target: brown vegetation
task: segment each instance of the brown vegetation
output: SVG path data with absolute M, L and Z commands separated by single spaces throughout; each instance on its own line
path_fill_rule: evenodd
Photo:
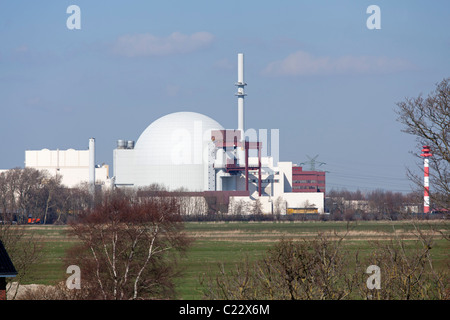
M 428 233 L 416 228 L 416 241 L 405 241 L 399 238 L 394 238 L 388 241 L 372 241 L 372 252 L 363 259 L 358 252 L 348 250 L 343 242 L 347 234 L 319 234 L 311 239 L 303 239 L 296 241 L 284 238 L 271 248 L 262 259 L 252 262 L 247 259 L 230 270 L 226 270 L 222 263 L 217 272 L 211 272 L 201 279 L 206 299 L 256 300 L 331 300 L 354 299 L 407 300 L 416 299 L 449 299 L 449 271 L 437 271 L 434 266 L 431 252 L 434 247 L 435 231 Z M 373 265 L 378 266 L 381 271 L 381 289 L 375 289 L 367 287 L 367 267 Z
M 175 293 L 173 279 L 180 274 L 176 266 L 177 256 L 185 251 L 190 243 L 184 232 L 179 205 L 176 198 L 152 197 L 143 199 L 137 198 L 118 192 L 114 192 L 109 195 L 104 195 L 102 203 L 80 215 L 71 225 L 72 229 L 71 233 L 83 243 L 72 250 L 67 259 L 68 264 L 79 266 L 82 271 L 83 281 L 82 289 L 88 299 L 144 299 L 173 297 Z

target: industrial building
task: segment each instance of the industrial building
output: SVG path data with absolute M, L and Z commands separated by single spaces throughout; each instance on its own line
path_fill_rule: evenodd
M 95 138 L 89 139 L 89 148 L 85 150 L 76 150 L 72 149 L 64 150 L 51 150 L 47 149 L 37 150 L 25 150 L 25 168 L 32 168 L 40 170 L 44 170 L 53 175 L 59 175 L 61 178 L 61 183 L 70 188 L 85 183 L 92 185 L 99 185 L 109 187 L 111 186 L 111 180 L 109 176 L 109 166 L 105 164 L 99 165 L 95 165 Z
M 117 148 L 113 151 L 114 187 L 143 187 L 153 184 L 161 184 L 169 190 L 183 190 L 189 192 L 189 196 L 227 198 L 224 202 L 229 205 L 228 212 L 236 202 L 244 202 L 250 205 L 258 200 L 264 213 L 274 212 L 274 203 L 282 206 L 282 213 L 301 212 L 311 212 L 324 213 L 325 172 L 302 172 L 302 168 L 291 162 L 278 162 L 278 129 L 271 133 L 271 140 L 261 139 L 254 129 L 244 129 L 244 100 L 245 96 L 244 65 L 243 53 L 238 55 L 238 80 L 235 84 L 237 88 L 238 121 L 236 129 L 226 129 L 217 121 L 205 115 L 193 112 L 178 112 L 166 115 L 154 121 L 145 129 L 137 140 L 117 140 Z
M 304 171 L 302 167 L 294 165 L 292 169 L 292 184 L 293 182 L 292 188 L 293 192 L 321 192 L 325 193 L 326 186 L 325 171 L 317 171 L 313 170 L 309 171 Z

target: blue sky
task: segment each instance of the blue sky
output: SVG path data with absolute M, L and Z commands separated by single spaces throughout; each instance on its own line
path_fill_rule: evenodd
M 244 1 L 61 1 L 8 1 L 0 0 L 0 135 L 3 141 L 0 153 L 0 169 L 23 166 L 25 149 L 87 149 L 89 137 L 96 137 L 97 161 L 112 165 L 112 152 L 118 139 L 135 140 L 151 122 L 170 112 L 191 111 L 207 114 L 227 128 L 237 127 L 237 104 L 234 84 L 237 79 L 237 52 L 245 53 L 246 109 L 246 128 L 280 129 L 280 160 L 301 163 L 318 154 L 317 160 L 326 163 L 319 168 L 327 171 L 327 189 L 336 188 L 371 190 L 378 188 L 408 192 L 411 185 L 405 175 L 406 167 L 415 168 L 416 159 L 409 153 L 416 147 L 415 138 L 401 132 L 402 127 L 396 120 L 395 103 L 420 94 L 427 94 L 450 72 L 450 1 Z M 77 4 L 81 10 L 81 30 L 69 30 L 66 25 L 68 5 Z M 379 5 L 381 12 L 381 30 L 368 30 L 366 20 L 371 16 L 365 12 L 369 5 Z

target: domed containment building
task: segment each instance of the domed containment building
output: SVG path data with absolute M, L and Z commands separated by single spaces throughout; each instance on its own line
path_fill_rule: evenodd
M 214 120 L 202 114 L 193 112 L 177 112 L 161 117 L 149 125 L 141 134 L 134 147 L 132 142 L 119 140 L 117 148 L 114 152 L 114 173 L 116 186 L 133 186 L 137 187 L 146 186 L 155 183 L 162 185 L 171 190 L 182 188 L 191 191 L 201 191 L 208 190 L 208 147 L 211 142 L 211 131 L 216 130 L 223 130 L 222 126 Z

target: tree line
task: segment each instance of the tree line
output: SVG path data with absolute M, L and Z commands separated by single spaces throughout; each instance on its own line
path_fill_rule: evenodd
M 330 214 L 330 219 L 335 220 L 353 220 L 358 219 L 365 220 L 398 219 L 409 218 L 423 211 L 423 196 L 416 192 L 405 193 L 388 191 L 379 189 L 364 193 L 359 190 L 354 191 L 342 190 L 332 190 L 327 193 L 326 206 Z
M 61 183 L 61 176 L 56 175 L 52 175 L 46 171 L 39 170 L 32 168 L 15 168 L 0 173 L 0 220 L 3 223 L 16 223 L 20 224 L 27 223 L 29 217 L 44 224 L 62 223 L 66 223 L 71 215 L 77 215 L 87 208 L 92 203 L 93 198 L 86 185 L 81 184 L 77 187 L 73 188 L 68 188 Z
M 418 192 L 412 192 L 407 194 L 383 190 L 375 190 L 365 194 L 360 191 L 337 190 L 333 189 L 326 193 L 325 208 L 328 215 L 304 215 L 295 217 L 282 215 L 283 202 L 275 199 L 273 214 L 262 214 L 261 203 L 257 200 L 251 205 L 242 202 L 232 202 L 228 213 L 208 207 L 207 201 L 201 197 L 179 196 L 178 191 L 169 192 L 161 186 L 153 185 L 137 190 L 130 190 L 126 192 L 145 194 L 148 190 L 152 193 L 164 192 L 166 196 L 179 198 L 180 206 L 180 212 L 186 221 L 205 220 L 267 220 L 300 219 L 353 220 L 360 219 L 364 220 L 397 219 L 409 218 L 423 209 L 423 196 Z M 31 168 L 15 168 L 0 173 L 0 223 L 13 223 L 22 224 L 26 223 L 65 224 L 95 204 L 100 202 L 106 191 L 98 190 L 92 195 L 86 183 L 69 189 L 61 183 L 61 177 L 47 172 Z

